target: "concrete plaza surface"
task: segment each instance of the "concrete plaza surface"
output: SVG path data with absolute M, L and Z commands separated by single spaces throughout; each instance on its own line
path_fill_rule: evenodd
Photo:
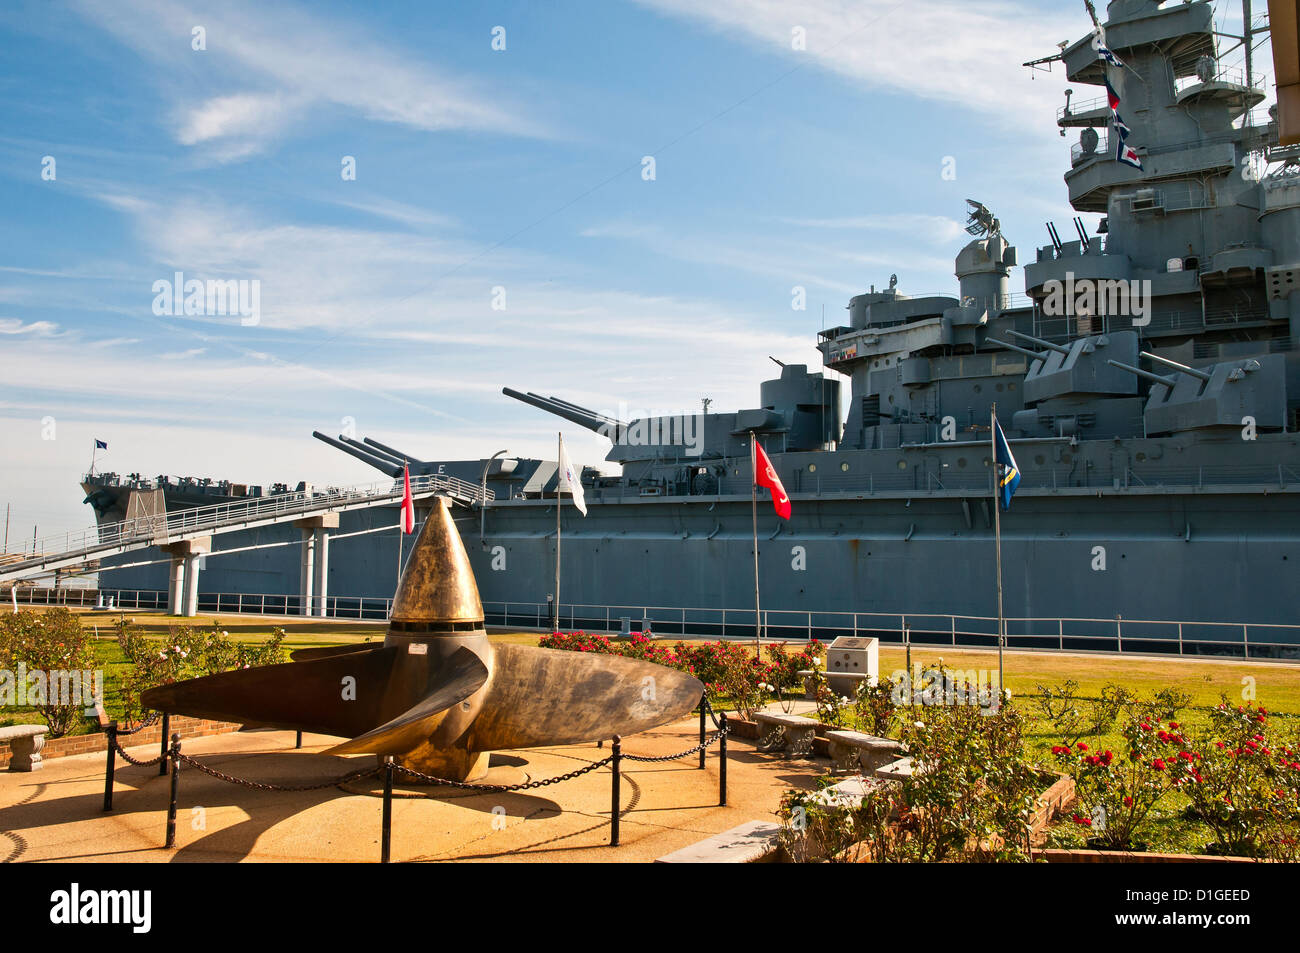
M 0 862 L 378 862 L 380 855 L 382 780 L 377 777 L 311 792 L 266 791 L 228 783 L 183 765 L 179 785 L 176 849 L 163 848 L 170 779 L 118 760 L 113 812 L 103 812 L 104 754 L 54 758 L 33 774 L 0 772 Z M 698 769 L 698 755 L 666 763 L 622 762 L 620 847 L 610 847 L 611 770 L 607 765 L 573 779 L 521 792 L 482 792 L 397 784 L 393 798 L 392 861 L 647 862 L 750 820 L 772 821 L 781 795 L 788 787 L 810 788 L 824 768 L 805 760 L 787 760 L 755 752 L 752 741 L 728 738 L 728 807 L 718 807 L 718 745 L 709 747 L 706 770 Z M 319 754 L 337 740 L 308 734 L 302 750 L 294 750 L 293 731 L 247 731 L 184 741 L 182 752 L 227 774 L 252 781 L 299 785 L 325 781 L 374 763 L 373 756 L 338 757 Z M 608 756 L 609 748 L 588 744 L 496 753 L 486 783 L 513 784 L 563 775 Z M 623 740 L 624 754 L 658 756 L 683 751 L 698 743 L 698 720 L 693 718 Z M 157 756 L 157 746 L 126 748 L 138 760 Z

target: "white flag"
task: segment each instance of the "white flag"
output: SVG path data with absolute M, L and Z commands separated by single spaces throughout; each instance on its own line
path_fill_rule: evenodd
M 570 461 L 561 436 L 559 440 L 558 478 L 560 490 L 567 490 L 572 494 L 574 506 L 585 516 L 587 512 L 582 485 L 579 477 Z

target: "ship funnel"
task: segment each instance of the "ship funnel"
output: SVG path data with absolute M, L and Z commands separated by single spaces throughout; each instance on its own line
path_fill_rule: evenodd
M 390 625 L 393 632 L 416 633 L 462 632 L 483 627 L 484 615 L 474 576 L 459 533 L 456 528 L 445 500 L 434 496 L 433 506 L 402 573 L 394 600 Z

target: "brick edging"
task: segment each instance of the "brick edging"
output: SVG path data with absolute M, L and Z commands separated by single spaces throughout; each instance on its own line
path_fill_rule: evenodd
M 93 733 L 53 738 L 46 737 L 45 745 L 40 753 L 43 761 L 76 755 L 107 751 L 107 737 L 102 731 Z M 199 737 L 238 731 L 243 727 L 239 724 L 181 716 L 172 716 L 169 729 L 183 738 Z M 162 740 L 162 729 L 160 721 L 137 733 L 121 738 L 123 747 L 150 745 L 160 749 Z M 0 768 L 7 768 L 11 755 L 9 742 L 0 742 Z

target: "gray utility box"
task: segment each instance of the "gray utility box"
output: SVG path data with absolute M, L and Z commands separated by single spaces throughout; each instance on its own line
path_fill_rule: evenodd
M 827 649 L 826 662 L 826 675 L 831 690 L 852 698 L 859 682 L 864 680 L 873 685 L 878 681 L 879 644 L 876 638 L 842 636 L 831 642 Z

